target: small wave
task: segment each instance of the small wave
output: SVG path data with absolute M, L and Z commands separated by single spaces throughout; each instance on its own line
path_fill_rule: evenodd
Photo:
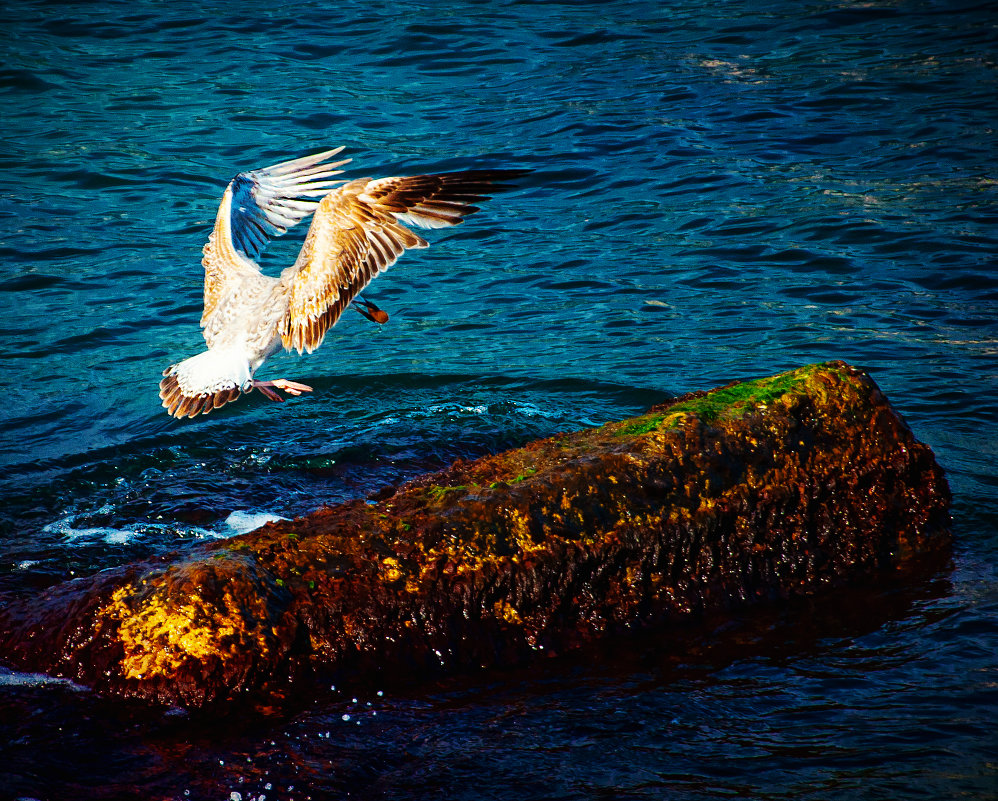
M 225 521 L 228 532 L 216 535 L 222 538 L 250 532 L 259 528 L 268 523 L 288 519 L 278 515 L 264 512 L 258 513 L 240 510 L 236 510 L 229 514 Z
M 49 676 L 45 674 L 13 671 L 0 668 L 0 687 L 37 687 L 49 685 L 59 685 L 80 692 L 84 692 L 88 689 L 67 679 Z
M 78 544 L 83 545 L 96 541 L 101 541 L 110 545 L 123 545 L 140 536 L 139 532 L 129 529 L 120 529 L 104 526 L 76 528 L 74 524 L 76 520 L 76 515 L 70 515 L 47 525 L 41 530 L 45 533 L 61 535 L 72 545 Z
M 459 402 L 449 402 L 434 404 L 427 407 L 409 411 L 405 416 L 411 419 L 419 419 L 428 417 L 447 416 L 454 418 L 459 418 L 469 416 L 475 417 L 493 415 L 514 416 L 521 415 L 532 418 L 561 418 L 563 410 L 554 409 L 546 410 L 535 404 L 514 400 L 503 400 L 497 402 L 473 404 L 463 404 Z
M 198 526 L 137 521 L 127 526 L 118 527 L 107 525 L 78 525 L 81 519 L 85 520 L 87 516 L 73 513 L 46 525 L 41 529 L 42 533 L 59 536 L 70 546 L 85 547 L 100 543 L 108 545 L 133 545 L 139 540 L 150 539 L 165 542 L 188 539 L 196 540 L 226 538 L 233 535 L 233 531 L 229 530 L 219 532 Z M 113 517 L 119 511 L 115 504 L 106 504 L 93 514 L 103 517 Z M 28 570 L 35 562 L 27 560 L 19 565 L 20 569 Z

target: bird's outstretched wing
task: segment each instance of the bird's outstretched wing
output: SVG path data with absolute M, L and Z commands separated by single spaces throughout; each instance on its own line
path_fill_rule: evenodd
M 231 224 L 232 240 L 235 248 L 252 259 L 256 259 L 272 239 L 283 234 L 315 210 L 319 202 L 307 198 L 321 198 L 343 180 L 328 180 L 343 171 L 334 169 L 348 163 L 350 158 L 333 163 L 323 163 L 342 151 L 341 147 L 336 149 L 280 163 L 269 167 L 240 174 L 229 184 L 232 194 Z
M 282 234 L 316 210 L 320 198 L 343 180 L 329 180 L 343 171 L 335 169 L 347 163 L 349 159 L 331 163 L 327 161 L 342 151 L 341 147 L 336 149 L 238 174 L 227 186 L 218 210 L 214 229 L 203 251 L 202 263 L 205 269 L 205 305 L 202 326 L 207 324 L 228 281 L 241 275 L 260 272 L 255 261 L 272 239 Z
M 405 249 L 427 247 L 427 242 L 400 223 L 404 222 L 431 228 L 456 225 L 479 209 L 472 204 L 508 187 L 499 182 L 524 175 L 523 170 L 482 170 L 447 174 L 355 180 L 326 195 L 316 211 L 303 247 L 295 264 L 281 275 L 288 288 L 288 304 L 280 329 L 284 348 L 312 353 L 349 304 L 379 273 L 394 264 Z

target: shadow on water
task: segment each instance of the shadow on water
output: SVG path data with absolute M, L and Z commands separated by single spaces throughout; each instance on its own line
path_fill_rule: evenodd
M 800 727 L 827 728 L 837 711 L 836 687 L 849 687 L 852 705 L 874 699 L 877 672 L 887 674 L 911 661 L 902 631 L 932 618 L 932 602 L 951 594 L 948 569 L 884 586 L 859 586 L 814 599 L 714 615 L 690 623 L 612 638 L 582 651 L 538 660 L 530 667 L 393 685 L 368 676 L 354 687 L 332 687 L 317 676 L 243 705 L 192 714 L 103 697 L 71 684 L 34 675 L 0 673 L 1 784 L 11 796 L 50 799 L 117 799 L 140 788 L 143 798 L 218 799 L 237 791 L 242 799 L 399 798 L 475 798 L 486 783 L 489 798 L 585 798 L 601 783 L 635 797 L 655 797 L 668 786 L 677 798 L 709 797 L 710 793 L 737 794 L 744 771 L 719 772 L 706 754 L 685 754 L 683 740 L 695 730 L 701 749 L 731 749 L 730 739 L 763 729 L 774 751 L 757 759 L 770 770 L 793 771 Z M 626 778 L 612 771 L 613 750 L 639 743 L 644 752 Z M 775 697 L 808 680 L 820 683 L 808 699 Z M 782 722 L 767 716 L 793 705 L 792 717 Z M 684 765 L 682 778 L 670 761 Z M 843 737 L 840 748 L 854 747 Z

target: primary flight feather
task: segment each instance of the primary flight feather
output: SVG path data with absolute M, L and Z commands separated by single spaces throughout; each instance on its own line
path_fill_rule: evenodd
M 258 382 L 253 375 L 269 356 L 281 349 L 313 352 L 347 307 L 378 274 L 391 266 L 406 249 L 427 247 L 427 242 L 405 225 L 435 228 L 455 225 L 479 210 L 473 204 L 506 187 L 498 182 L 524 175 L 525 170 L 480 170 L 431 175 L 350 180 L 334 179 L 349 160 L 329 162 L 343 147 L 237 175 L 225 188 L 213 229 L 203 250 L 204 309 L 201 321 L 207 350 L 166 369 L 159 393 L 166 411 L 177 417 L 193 417 L 220 407 L 255 388 L 273 400 L 282 400 L 275 388 L 295 396 L 312 388 L 286 379 Z M 264 275 L 255 261 L 273 238 L 281 235 L 310 215 L 314 215 L 297 261 L 277 277 Z M 382 323 L 388 317 L 372 303 L 358 298 L 363 315 Z

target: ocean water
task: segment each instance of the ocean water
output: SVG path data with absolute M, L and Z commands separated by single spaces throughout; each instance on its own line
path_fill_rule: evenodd
M 210 720 L 103 699 L 69 683 L 0 669 L 0 796 L 13 798 L 288 799 L 328 798 L 455 799 L 982 799 L 998 797 L 998 12 L 991 3 L 826 0 L 610 2 L 273 3 L 9 2 L 5 5 L 0 72 L 0 603 L 114 565 L 235 533 L 269 517 L 291 517 L 469 457 L 638 412 L 670 395 L 838 358 L 867 369 L 945 469 L 954 492 L 954 558 L 911 586 L 860 590 L 785 609 L 757 610 L 513 671 L 372 692 L 320 686 L 287 707 Z M 276 356 L 258 376 L 301 379 L 317 391 L 279 406 L 255 394 L 207 417 L 179 423 L 158 406 L 161 369 L 200 349 L 201 253 L 224 185 L 238 172 L 343 144 L 352 177 L 492 167 L 534 170 L 457 230 L 427 232 L 430 249 L 407 254 L 366 293 L 393 316 L 383 328 L 348 313 L 313 356 Z M 268 250 L 263 266 L 276 271 L 294 260 L 304 226 Z

